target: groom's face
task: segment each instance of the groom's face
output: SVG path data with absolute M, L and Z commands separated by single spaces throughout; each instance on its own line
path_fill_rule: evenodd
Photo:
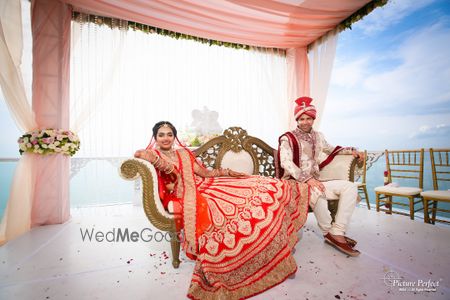
M 302 114 L 297 120 L 298 127 L 303 131 L 306 132 L 310 132 L 314 123 L 314 119 L 311 117 L 305 114 Z

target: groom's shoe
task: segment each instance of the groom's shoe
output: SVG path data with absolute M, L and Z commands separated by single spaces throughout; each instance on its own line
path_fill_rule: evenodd
M 359 255 L 361 253 L 357 250 L 352 248 L 348 242 L 342 243 L 333 238 L 331 234 L 329 233 L 327 233 L 324 237 L 326 242 L 335 247 L 335 248 L 348 255 L 351 256 L 355 257 Z
M 345 239 L 348 244 L 353 248 L 356 246 L 357 243 L 358 242 L 346 236 L 344 236 Z

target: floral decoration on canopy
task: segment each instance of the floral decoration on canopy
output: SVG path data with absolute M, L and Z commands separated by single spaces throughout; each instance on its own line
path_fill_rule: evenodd
M 40 130 L 38 129 L 24 134 L 18 139 L 19 147 L 19 151 L 21 155 L 25 152 L 44 155 L 51 154 L 61 153 L 61 154 L 73 156 L 80 148 L 80 141 L 78 136 L 71 131 L 58 129 L 44 129 Z

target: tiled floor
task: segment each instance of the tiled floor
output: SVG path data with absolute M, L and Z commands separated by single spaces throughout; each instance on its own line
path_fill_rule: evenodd
M 179 269 L 172 269 L 169 243 L 154 241 L 161 238 L 147 220 L 141 208 L 130 205 L 115 206 L 86 208 L 72 211 L 72 220 L 65 224 L 39 227 L 0 248 L 0 299 L 185 299 L 194 263 L 182 256 L 183 261 Z M 324 243 L 316 225 L 314 215 L 310 215 L 295 253 L 299 268 L 295 278 L 290 279 L 253 299 L 450 299 L 450 227 L 429 225 L 398 215 L 387 215 L 357 207 L 348 235 L 358 240 L 358 247 L 362 254 L 356 258 L 347 257 Z M 109 242 L 83 241 L 80 230 L 109 231 L 113 229 L 140 231 L 144 228 L 150 228 L 145 233 L 145 237 L 152 235 L 154 240 L 147 242 Z M 415 291 L 401 291 L 398 286 L 388 286 L 393 282 L 416 285 L 428 281 L 438 284 L 435 292 Z M 400 276 L 396 282 L 392 276 Z

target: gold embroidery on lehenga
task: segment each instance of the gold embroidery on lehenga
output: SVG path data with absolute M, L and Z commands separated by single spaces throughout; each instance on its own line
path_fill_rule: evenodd
M 211 214 L 212 220 L 212 221 L 216 227 L 220 227 L 224 224 L 225 220 L 225 217 L 220 212 L 215 202 L 210 199 L 207 199 L 209 209 Z
M 213 189 L 209 189 L 207 195 L 210 197 L 216 199 L 221 199 L 225 201 L 227 201 L 235 205 L 240 205 L 245 204 L 246 200 L 245 199 L 250 196 L 251 190 L 244 192 L 240 189 L 236 189 L 236 191 L 231 195 L 217 188 Z
M 219 244 L 212 238 L 210 238 L 206 244 L 206 249 L 210 254 L 214 255 L 218 252 L 218 248 Z
M 224 214 L 228 216 L 235 215 L 236 213 L 235 205 L 232 204 L 224 200 L 219 198 L 215 198 L 214 201 L 217 205 L 220 210 Z
M 259 180 L 251 180 L 252 194 L 245 199 L 245 203 L 241 205 L 236 205 L 237 214 L 225 217 L 225 224 L 204 233 L 200 240 L 216 238 L 223 234 L 223 246 L 219 248 L 216 255 L 209 255 L 210 251 L 201 252 L 196 265 L 192 282 L 189 293 L 193 298 L 222 299 L 239 299 L 256 294 L 280 282 L 295 271 L 297 267 L 291 253 L 292 249 L 298 240 L 296 232 L 306 221 L 308 202 L 308 186 L 287 181 L 276 182 L 264 181 L 269 186 L 259 189 L 255 183 Z M 252 220 L 250 227 L 251 232 L 249 236 L 242 236 L 238 237 L 245 222 L 249 222 Z M 257 219 L 261 211 L 268 214 L 265 219 Z M 250 220 L 243 220 L 238 216 L 246 216 L 250 212 Z M 206 189 L 202 193 L 208 194 L 210 190 Z M 214 247 L 213 243 L 209 248 L 214 251 Z
M 271 223 L 273 219 L 273 212 L 279 208 L 279 203 L 277 202 L 272 205 L 267 207 L 266 218 L 261 220 L 254 219 L 254 224 L 253 229 L 250 222 L 246 221 L 241 218 L 232 218 L 228 217 L 226 222 L 230 225 L 237 225 L 238 231 L 242 236 L 236 242 L 235 248 L 227 249 L 222 249 L 217 255 L 213 256 L 209 256 L 206 254 L 205 259 L 216 262 L 222 261 L 226 257 L 233 257 L 242 251 L 246 245 L 253 243 L 261 234 L 261 230 L 269 231 L 272 229 L 266 226 L 274 226 Z M 250 207 L 247 202 L 247 204 L 242 206 L 237 206 L 238 211 L 247 211 L 240 216 L 245 215 L 250 219 L 251 215 Z M 251 255 L 251 249 L 244 250 L 244 255 Z M 225 225 L 226 226 L 222 226 L 222 230 L 229 230 L 229 227 Z M 204 234 L 208 236 L 212 233 L 206 231 Z
M 252 207 L 251 210 L 251 214 L 253 218 L 261 220 L 265 218 L 265 213 L 262 207 L 257 206 L 259 207 Z
M 229 248 L 233 248 L 235 245 L 235 235 L 227 231 L 224 235 L 224 240 L 223 240 L 225 245 Z
M 239 220 L 238 223 L 238 231 L 243 234 L 246 235 L 250 235 L 250 234 L 252 230 L 251 225 L 252 224 L 248 221 Z

